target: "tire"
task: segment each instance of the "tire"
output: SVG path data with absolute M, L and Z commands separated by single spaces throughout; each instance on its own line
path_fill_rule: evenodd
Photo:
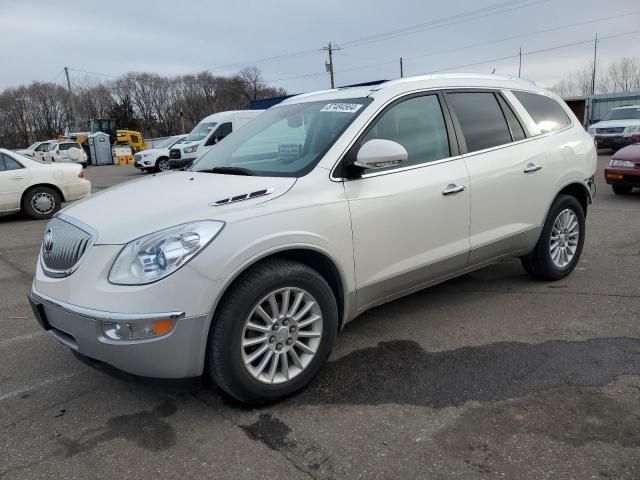
M 253 267 L 239 277 L 225 294 L 214 317 L 207 345 L 208 370 L 214 382 L 227 393 L 244 403 L 258 405 L 277 401 L 293 394 L 304 388 L 324 365 L 331 351 L 338 327 L 338 311 L 335 297 L 326 280 L 317 272 L 304 264 L 287 260 L 267 260 Z M 296 320 L 295 316 L 279 316 L 277 322 L 267 323 L 267 319 L 255 313 L 258 306 L 262 306 L 269 319 L 273 312 L 268 299 L 273 293 L 277 308 L 281 309 L 285 302 L 289 305 L 289 312 L 301 313 L 312 301 L 316 301 L 309 311 Z M 307 354 L 298 347 L 298 339 L 314 351 L 313 355 Z M 265 352 L 251 363 L 250 358 L 260 350 L 267 348 Z M 262 340 L 251 346 L 244 346 L 243 341 Z M 249 322 L 263 329 L 258 331 L 246 327 Z M 267 362 L 260 374 L 260 366 L 266 358 Z M 288 289 L 290 298 L 287 303 L 284 297 Z M 302 293 L 302 302 L 294 301 Z M 294 311 L 296 304 L 301 305 Z M 319 315 L 319 319 L 311 320 Z
M 27 191 L 23 196 L 21 204 L 22 210 L 26 215 L 33 219 L 47 219 L 51 217 L 60 210 L 61 204 L 61 198 L 58 192 L 48 187 L 42 186 L 37 186 Z
M 86 169 L 88 165 L 88 163 L 86 162 L 82 162 L 84 163 L 81 163 L 83 169 Z
M 573 271 L 579 260 L 583 248 L 585 236 L 585 216 L 583 208 L 576 198 L 572 196 L 561 194 L 554 201 L 546 219 L 539 239 L 533 251 L 521 258 L 521 262 L 526 271 L 536 279 L 548 281 L 557 281 L 567 276 Z M 556 222 L 561 222 L 557 225 L 563 226 L 563 222 L 560 218 L 560 214 L 565 214 L 564 219 L 571 219 L 571 225 L 577 220 L 577 225 L 567 233 L 558 234 L 556 242 L 560 244 L 555 250 L 561 256 L 554 260 L 552 253 L 553 243 L 552 235 Z M 560 254 L 563 250 L 568 252 L 566 258 Z M 572 232 L 578 232 L 577 240 Z M 573 246 L 573 256 L 569 255 Z
M 615 194 L 620 195 L 626 195 L 630 194 L 633 188 L 634 187 L 623 185 L 612 185 L 612 189 Z
M 158 172 L 167 171 L 171 170 L 171 167 L 169 163 L 169 159 L 166 157 L 162 157 L 157 160 L 156 165 L 156 169 Z

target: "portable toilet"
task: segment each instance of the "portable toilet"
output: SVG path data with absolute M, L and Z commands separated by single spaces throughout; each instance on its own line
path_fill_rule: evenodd
M 110 137 L 109 134 L 101 132 L 97 132 L 90 135 L 88 139 L 91 156 L 91 163 L 94 165 L 109 165 L 114 163 L 111 151 Z

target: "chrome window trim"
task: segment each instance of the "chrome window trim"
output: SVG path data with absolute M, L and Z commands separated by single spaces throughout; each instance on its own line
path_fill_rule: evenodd
M 47 296 L 32 289 L 29 295 L 30 298 L 37 303 L 71 312 L 75 314 L 96 320 L 117 321 L 130 321 L 143 320 L 166 319 L 172 319 L 177 320 L 185 317 L 185 312 L 176 312 L 138 313 L 124 313 L 103 311 L 82 307 L 57 300 Z

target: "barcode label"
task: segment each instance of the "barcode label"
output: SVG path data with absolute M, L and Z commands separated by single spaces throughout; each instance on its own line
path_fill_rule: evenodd
M 354 113 L 358 111 L 362 106 L 362 104 L 338 103 L 331 103 L 324 106 L 320 111 L 323 112 L 328 112 L 349 113 Z

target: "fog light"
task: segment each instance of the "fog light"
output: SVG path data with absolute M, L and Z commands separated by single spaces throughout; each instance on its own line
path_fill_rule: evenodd
M 174 327 L 176 320 L 168 318 L 166 319 L 144 320 L 126 321 L 102 321 L 102 331 L 105 337 L 114 340 L 140 340 L 163 336 L 169 333 Z

